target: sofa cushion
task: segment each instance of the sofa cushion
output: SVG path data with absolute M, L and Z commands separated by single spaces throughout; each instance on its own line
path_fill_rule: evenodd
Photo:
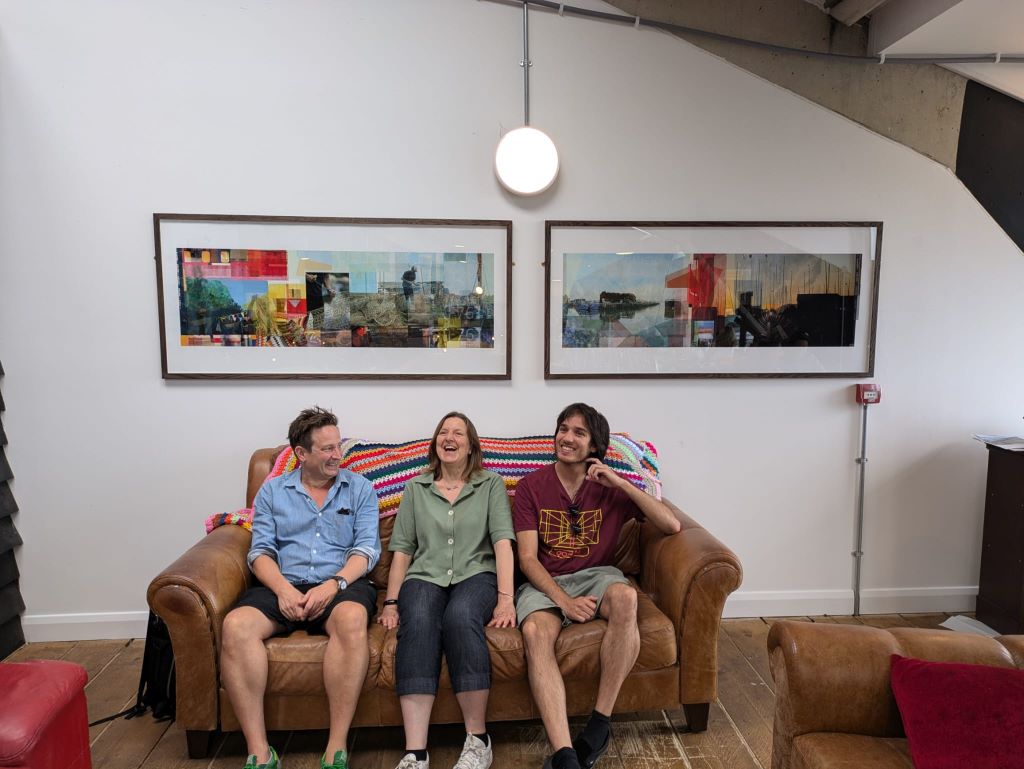
M 326 635 L 311 635 L 303 630 L 297 630 L 288 635 L 272 637 L 265 642 L 269 662 L 267 691 L 286 696 L 322 695 L 324 691 L 323 684 L 323 658 L 328 639 Z M 381 666 L 381 654 L 386 630 L 374 621 L 368 629 L 369 658 L 364 691 L 374 688 Z
M 1021 741 L 1024 734 L 1024 671 L 993 666 L 948 662 L 934 662 L 893 655 L 891 681 L 916 769 L 939 769 L 967 767 L 974 769 L 995 769 L 999 767 L 1022 766 Z
M 790 769 L 914 769 L 909 752 L 906 740 L 901 738 L 885 738 L 854 734 L 814 732 L 797 736 L 793 741 L 793 753 Z

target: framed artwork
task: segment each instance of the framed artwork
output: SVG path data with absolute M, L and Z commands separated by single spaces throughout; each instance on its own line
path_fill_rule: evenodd
M 164 379 L 206 378 L 295 379 L 509 379 L 511 375 L 512 226 L 510 221 L 439 219 L 376 219 L 170 214 L 154 214 L 162 371 Z
M 700 222 L 546 221 L 545 378 L 864 377 L 873 376 L 882 228 L 881 222 Z

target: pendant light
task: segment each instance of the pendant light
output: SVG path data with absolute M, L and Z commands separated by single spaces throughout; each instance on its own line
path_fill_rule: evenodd
M 495 172 L 502 185 L 512 193 L 525 196 L 538 194 L 549 188 L 556 178 L 559 168 L 558 153 L 552 140 L 543 132 L 529 125 L 529 75 L 528 20 L 529 0 L 523 0 L 523 43 L 524 53 L 522 63 L 524 78 L 524 125 L 507 133 L 499 142 L 495 155 Z

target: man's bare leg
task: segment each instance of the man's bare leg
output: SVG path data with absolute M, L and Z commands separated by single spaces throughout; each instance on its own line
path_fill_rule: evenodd
M 549 741 L 555 751 L 571 746 L 564 684 L 555 655 L 555 643 L 562 628 L 561 617 L 549 609 L 531 613 L 521 625 L 526 649 L 528 673 L 532 693 L 542 718 Z
M 610 719 L 622 684 L 632 668 L 639 653 L 640 641 L 636 618 L 637 594 L 631 586 L 619 583 L 611 585 L 605 592 L 598 612 L 607 622 L 600 653 L 601 669 L 597 698 L 593 713 L 582 731 L 573 742 L 578 758 L 583 769 L 591 768 L 607 749 L 611 735 Z
M 611 715 L 621 687 L 636 662 L 640 648 L 640 637 L 637 622 L 637 593 L 631 585 L 616 583 L 607 588 L 599 608 L 600 615 L 607 620 L 608 625 L 603 638 L 600 652 L 601 672 L 595 710 L 605 715 Z
M 280 626 L 253 607 L 244 606 L 233 610 L 225 618 L 222 629 L 221 667 L 223 684 L 230 698 L 247 744 L 247 753 L 256 756 L 259 763 L 265 763 L 271 759 L 264 718 L 264 700 L 268 671 L 268 662 L 264 641 L 280 630 Z
M 336 752 L 347 749 L 348 732 L 366 676 L 369 656 L 367 637 L 368 616 L 365 607 L 353 601 L 346 601 L 336 605 L 325 625 L 329 640 L 324 656 L 323 672 L 325 689 L 329 700 L 330 718 L 330 729 L 327 747 L 325 753 L 328 764 L 332 761 Z

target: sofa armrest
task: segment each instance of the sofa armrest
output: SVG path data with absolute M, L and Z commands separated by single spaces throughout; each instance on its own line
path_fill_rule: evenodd
M 234 606 L 252 580 L 246 559 L 252 534 L 241 526 L 225 525 L 212 531 L 153 579 L 149 587 L 147 596 L 150 607 L 167 624 L 174 652 L 177 681 L 176 721 L 185 729 L 210 731 L 218 728 L 219 654 L 221 628 L 224 617 Z
M 668 500 L 663 500 L 674 512 L 682 524 L 681 532 L 666 537 L 649 524 L 642 526 L 640 538 L 641 558 L 640 586 L 675 625 L 680 668 L 680 696 L 682 704 L 710 703 L 717 697 L 717 651 L 721 617 L 726 599 L 742 582 L 742 569 L 738 559 L 732 551 Z
M 889 684 L 891 655 L 904 653 L 893 634 L 885 630 L 870 627 L 793 621 L 777 621 L 770 629 L 767 643 L 771 670 L 776 692 L 773 745 L 773 769 L 787 769 L 792 763 L 792 741 L 799 735 L 816 732 L 838 732 L 881 737 L 902 736 L 900 716 Z

